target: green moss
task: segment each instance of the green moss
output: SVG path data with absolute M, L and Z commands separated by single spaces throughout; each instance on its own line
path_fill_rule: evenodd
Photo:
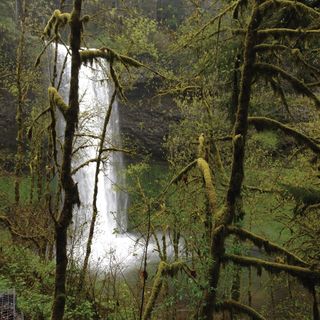
M 211 174 L 210 168 L 208 164 L 204 159 L 200 158 L 197 160 L 197 164 L 203 176 L 204 181 L 205 185 L 206 194 L 209 202 L 211 214 L 213 216 L 216 210 L 217 201 L 216 192 Z
M 146 320 L 150 319 L 152 312 L 156 302 L 156 300 L 161 290 L 164 276 L 173 276 L 183 268 L 184 263 L 180 261 L 177 261 L 171 264 L 169 264 L 163 261 L 162 260 L 159 264 L 157 272 L 154 279 L 153 285 L 149 299 L 147 303 L 146 308 L 142 317 L 142 320 Z
M 49 20 L 44 30 L 43 34 L 49 38 L 50 38 L 53 32 L 57 38 L 59 28 L 65 26 L 70 20 L 70 13 L 61 13 L 61 11 L 59 10 L 55 10 L 53 14 Z
M 54 106 L 58 107 L 61 112 L 65 115 L 69 108 L 69 107 L 64 101 L 60 95 L 54 87 L 49 87 L 48 90 L 48 92 L 50 103 L 51 104 Z

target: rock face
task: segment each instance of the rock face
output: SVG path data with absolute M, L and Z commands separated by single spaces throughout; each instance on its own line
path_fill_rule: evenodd
M 126 92 L 126 96 L 129 101 L 125 103 L 120 103 L 119 109 L 120 113 L 120 131 L 124 137 L 124 144 L 129 148 L 133 146 L 136 147 L 138 152 L 144 154 L 150 154 L 154 160 L 162 161 L 165 157 L 164 151 L 162 146 L 165 138 L 168 133 L 170 125 L 180 120 L 179 110 L 172 99 L 168 97 L 155 97 L 155 90 L 151 85 L 147 85 L 144 83 L 140 83 L 132 90 Z

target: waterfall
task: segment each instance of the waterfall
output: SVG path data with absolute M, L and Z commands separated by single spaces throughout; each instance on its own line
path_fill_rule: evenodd
M 72 239 L 70 249 L 80 261 L 84 258 L 85 250 L 92 213 L 92 207 L 96 162 L 90 160 L 96 159 L 104 120 L 114 88 L 111 79 L 109 79 L 108 64 L 101 59 L 88 66 L 81 66 L 79 77 L 79 90 L 80 106 L 79 123 L 75 138 L 73 150 L 73 170 L 87 162 L 89 163 L 77 171 L 73 177 L 78 186 L 81 204 L 80 208 L 75 208 L 71 235 Z M 137 244 L 136 238 L 126 233 L 127 225 L 127 208 L 128 196 L 122 189 L 125 183 L 123 156 L 120 152 L 105 153 L 103 163 L 100 167 L 97 202 L 98 214 L 92 246 L 91 263 L 100 263 L 106 266 L 111 261 L 125 266 L 132 265 L 143 252 L 141 245 Z M 105 147 L 119 147 L 120 140 L 119 125 L 119 114 L 118 105 L 115 101 L 106 134 Z M 61 84 L 60 93 L 67 102 L 68 100 L 71 62 L 69 56 L 66 62 Z M 59 141 L 58 145 L 62 145 L 65 125 L 62 115 L 57 111 L 58 119 L 56 129 Z M 58 74 L 60 74 L 68 50 L 64 46 L 58 45 Z

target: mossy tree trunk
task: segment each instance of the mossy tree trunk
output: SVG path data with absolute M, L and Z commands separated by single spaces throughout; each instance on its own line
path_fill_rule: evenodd
M 225 227 L 231 224 L 235 215 L 237 201 L 240 197 L 241 189 L 244 176 L 244 167 L 245 143 L 248 125 L 248 109 L 251 91 L 251 85 L 255 60 L 255 54 L 254 47 L 256 43 L 257 33 L 256 29 L 259 23 L 259 12 L 258 5 L 255 4 L 247 30 L 244 51 L 244 61 L 240 87 L 239 99 L 234 130 L 233 145 L 233 159 L 231 176 L 227 193 L 226 207 L 222 209 L 219 215 L 214 222 L 211 240 L 211 264 L 208 269 L 209 287 L 205 293 L 204 302 L 200 311 L 201 318 L 209 320 L 214 319 L 214 311 L 216 303 L 218 283 L 220 274 L 221 264 L 221 259 L 224 255 L 225 237 L 224 231 Z
M 55 224 L 56 258 L 55 285 L 54 299 L 51 317 L 51 320 L 63 320 L 66 300 L 66 285 L 67 265 L 68 261 L 67 254 L 67 231 L 72 219 L 73 206 L 79 201 L 77 187 L 72 178 L 71 166 L 72 154 L 72 149 L 75 130 L 78 122 L 79 104 L 79 71 L 81 64 L 80 54 L 79 52 L 81 41 L 81 14 L 82 0 L 74 0 L 70 21 L 71 32 L 70 37 L 70 45 L 72 54 L 69 102 L 68 108 L 65 113 L 66 127 L 64 137 L 62 165 L 61 166 L 61 184 L 64 191 L 64 197 L 63 206 Z

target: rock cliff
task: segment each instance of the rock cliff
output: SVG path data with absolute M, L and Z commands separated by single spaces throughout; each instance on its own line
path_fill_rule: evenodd
M 163 160 L 165 157 L 164 151 L 162 146 L 166 135 L 168 134 L 169 128 L 172 123 L 179 121 L 180 117 L 179 111 L 174 102 L 170 97 L 156 96 L 156 91 L 154 87 L 145 83 L 138 83 L 134 89 L 127 91 L 126 95 L 128 102 L 124 103 L 120 103 L 120 129 L 125 139 L 125 144 L 129 146 L 136 146 L 139 153 L 150 154 L 154 160 Z

